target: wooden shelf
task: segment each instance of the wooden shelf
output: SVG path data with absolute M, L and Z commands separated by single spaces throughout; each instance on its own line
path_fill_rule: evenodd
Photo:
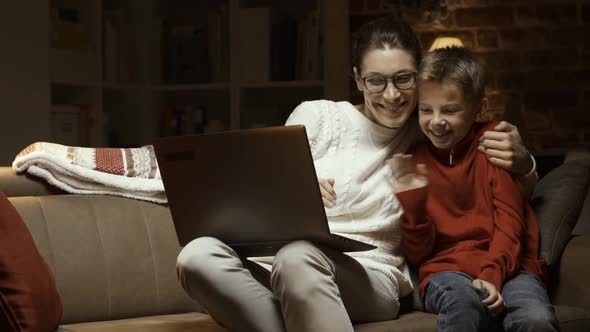
M 163 85 L 155 86 L 151 89 L 154 91 L 197 91 L 218 90 L 229 89 L 230 85 L 229 83 L 207 83 L 205 84 L 183 84 Z
M 52 81 L 61 82 L 98 82 L 100 78 L 100 57 L 96 52 L 84 51 L 76 51 L 57 49 L 50 49 L 49 55 L 50 67 L 50 75 Z
M 310 80 L 308 81 L 278 81 L 256 82 L 249 82 L 238 84 L 242 88 L 286 88 L 309 87 L 324 87 L 324 80 Z
M 0 146 L 0 157 L 7 162 L 12 160 L 16 149 L 38 139 L 51 141 L 52 133 L 50 114 L 52 104 L 84 108 L 88 115 L 82 122 L 87 122 L 89 146 L 132 146 L 149 143 L 158 135 L 163 113 L 202 108 L 207 111 L 207 121 L 222 123 L 219 128 L 238 129 L 260 124 L 281 123 L 301 101 L 317 99 L 344 100 L 349 99 L 350 81 L 350 16 L 348 0 L 302 0 L 294 4 L 279 0 L 264 1 L 254 0 L 42 0 L 38 10 L 32 11 L 19 1 L 8 1 L 2 13 L 7 26 L 22 26 L 25 21 L 27 28 L 19 30 L 18 38 L 6 38 L 4 61 L 9 64 L 4 79 L 7 84 L 7 109 L 19 109 L 9 115 L 2 128 L 12 140 Z M 203 84 L 186 84 L 182 82 L 211 82 Z
M 56 85 L 73 86 L 78 87 L 93 88 L 97 88 L 101 86 L 99 82 L 89 81 L 68 80 L 65 80 L 55 79 L 51 81 L 51 85 Z
M 378 16 L 383 15 L 383 16 L 387 15 L 392 14 L 391 10 L 382 9 L 379 9 L 375 10 L 370 10 L 352 11 L 350 12 L 350 16 Z
M 339 0 L 304 0 L 296 15 L 283 13 L 278 25 L 271 14 L 286 6 L 277 0 L 245 7 L 242 0 L 210 0 L 194 3 L 181 0 L 87 0 L 70 5 L 70 0 L 51 0 L 54 24 L 48 28 L 60 27 L 48 34 L 61 33 L 60 45 L 72 45 L 71 50 L 49 46 L 50 87 L 56 99 L 87 105 L 93 118 L 91 144 L 105 146 L 143 144 L 157 137 L 163 112 L 173 112 L 197 108 L 205 109 L 209 118 L 223 122 L 227 128 L 238 129 L 253 123 L 277 123 L 302 101 L 322 98 L 341 99 L 348 94 L 347 73 L 349 65 L 341 56 L 349 51 L 346 39 L 334 38 L 348 30 L 348 2 Z M 80 36 L 79 31 L 67 30 L 71 23 L 83 26 L 85 42 L 68 43 L 72 37 Z M 87 45 L 87 50 L 75 50 L 76 45 Z M 252 16 L 260 19 L 253 25 Z M 175 82 L 210 82 L 206 83 L 179 83 Z
M 130 84 L 124 83 L 104 82 L 102 82 L 101 86 L 106 89 L 121 90 L 136 90 L 141 88 L 142 86 L 137 84 L 129 83 Z

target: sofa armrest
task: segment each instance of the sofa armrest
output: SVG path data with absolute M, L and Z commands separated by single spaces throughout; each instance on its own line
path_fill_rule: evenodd
M 579 307 L 590 312 L 590 283 L 587 282 L 590 275 L 590 266 L 588 257 L 590 254 L 590 234 L 585 234 L 572 237 L 566 246 L 562 256 L 558 272 L 558 283 L 555 288 L 553 299 L 554 305 L 559 305 Z
M 28 174 L 29 173 L 18 174 L 10 167 L 0 167 L 0 192 L 4 192 L 7 197 L 32 196 L 52 195 L 59 194 L 64 194 L 65 192 L 58 188 L 50 185 L 44 180 Z

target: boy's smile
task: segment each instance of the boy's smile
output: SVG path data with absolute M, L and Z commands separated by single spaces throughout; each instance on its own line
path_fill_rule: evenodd
M 418 88 L 419 112 L 419 123 L 422 130 L 436 148 L 443 149 L 450 148 L 462 139 L 469 131 L 479 110 L 476 110 L 472 103 L 466 101 L 462 90 L 457 84 L 449 82 L 435 82 L 427 81 L 420 84 Z

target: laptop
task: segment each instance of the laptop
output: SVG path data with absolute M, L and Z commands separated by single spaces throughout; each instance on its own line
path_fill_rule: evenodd
M 304 125 L 239 130 L 188 136 L 167 137 L 155 140 L 154 147 L 179 242 L 183 246 L 196 238 L 206 236 L 217 238 L 232 247 L 239 255 L 248 257 L 273 255 L 284 245 L 296 240 L 307 240 L 343 252 L 364 251 L 377 248 L 374 246 L 330 233 L 312 157 Z

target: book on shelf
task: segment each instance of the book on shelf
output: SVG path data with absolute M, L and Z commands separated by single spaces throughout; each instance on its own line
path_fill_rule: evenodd
M 319 11 L 314 9 L 298 22 L 297 32 L 296 61 L 296 79 L 301 80 L 316 80 L 321 79 L 322 75 L 321 35 L 320 30 L 321 26 Z
M 172 84 L 195 83 L 206 83 L 211 81 L 211 70 L 209 60 L 209 42 L 208 19 L 206 15 L 202 20 L 199 20 L 193 23 L 168 21 L 163 21 L 163 38 L 165 66 L 164 71 L 164 78 L 167 83 Z
M 230 127 L 221 120 L 217 119 L 208 119 L 207 124 L 204 129 L 204 133 L 211 133 L 223 131 L 227 130 Z
M 160 132 L 160 137 L 171 136 L 191 135 L 216 132 L 227 130 L 229 128 L 229 124 L 222 120 L 211 117 L 206 108 L 202 106 L 197 106 L 187 105 L 182 107 L 172 107 L 165 110 L 162 113 Z
M 235 67 L 236 76 L 242 81 L 268 81 L 270 78 L 270 32 L 271 25 L 270 16 L 270 8 L 243 8 L 238 10 L 235 16 L 235 29 L 233 30 L 236 34 L 232 48 L 232 52 L 235 52 Z
M 166 110 L 162 113 L 162 117 L 160 131 L 160 136 L 176 136 L 185 135 L 200 134 L 204 132 L 207 125 L 207 112 L 205 108 L 200 106 L 187 105 L 183 107 L 174 107 Z
M 226 82 L 229 78 L 229 13 L 228 6 L 226 5 L 215 9 L 208 11 L 208 23 L 207 27 L 208 31 L 208 43 L 209 63 L 211 67 L 211 82 Z
M 112 20 L 107 18 L 104 22 L 104 26 L 103 39 L 104 37 L 103 48 L 104 55 L 103 74 L 104 80 L 109 82 L 113 82 L 117 81 L 117 74 L 118 70 L 117 65 L 118 65 L 117 56 L 118 52 L 117 48 L 118 40 L 118 35 L 117 30 L 114 26 Z
M 75 51 L 86 51 L 88 48 L 88 40 L 81 21 L 79 11 L 77 8 L 55 7 L 51 9 L 51 46 L 54 48 Z
M 129 83 L 134 81 L 136 74 L 133 60 L 136 52 L 131 34 L 131 28 L 126 19 L 127 15 L 123 9 L 105 11 L 103 23 L 103 57 L 104 61 L 103 70 L 103 80 L 113 83 Z
M 297 38 L 298 22 L 293 18 L 285 15 L 282 17 L 274 21 L 272 25 L 271 34 L 271 80 L 284 81 L 296 80 L 296 62 L 297 46 L 296 42 Z
M 90 142 L 90 128 L 91 126 L 89 112 L 87 106 L 83 105 L 52 105 L 50 112 L 50 125 L 51 141 L 55 143 L 71 146 L 88 146 Z

